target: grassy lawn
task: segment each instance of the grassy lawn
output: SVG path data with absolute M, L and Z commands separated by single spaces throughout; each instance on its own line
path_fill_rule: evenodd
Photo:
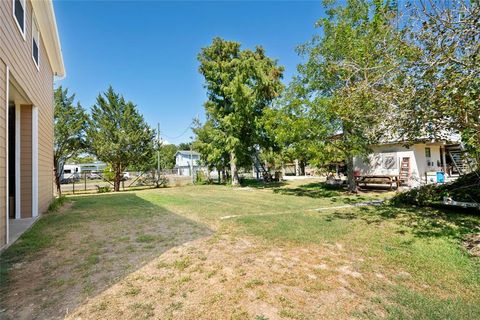
M 479 232 L 480 216 L 418 208 L 368 207 L 346 207 L 351 204 L 389 197 L 391 193 L 373 192 L 352 196 L 315 182 L 297 181 L 293 183 L 264 186 L 252 183 L 242 189 L 220 186 L 192 186 L 121 193 L 70 197 L 68 203 L 58 212 L 46 215 L 1 256 L 1 295 L 0 318 L 23 319 L 36 318 L 109 319 L 318 319 L 357 318 L 418 319 L 480 319 L 480 260 L 471 256 L 463 249 L 462 240 L 466 234 Z

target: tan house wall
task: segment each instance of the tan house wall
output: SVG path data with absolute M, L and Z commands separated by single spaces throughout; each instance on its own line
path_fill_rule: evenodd
M 21 218 L 27 218 L 32 217 L 32 184 L 33 180 L 32 165 L 32 107 L 28 105 L 22 105 L 20 109 L 20 126 L 21 146 L 20 169 L 21 175 L 20 179 L 21 195 Z
M 40 213 L 45 211 L 53 197 L 53 86 L 53 75 L 52 68 L 49 62 L 41 33 L 40 37 L 40 67 L 38 71 L 32 57 L 32 5 L 30 0 L 26 0 L 26 30 L 25 41 L 22 36 L 13 16 L 12 0 L 0 1 L 0 69 L 1 76 L 0 93 L 1 97 L 5 95 L 6 89 L 4 84 L 5 80 L 5 64 L 10 68 L 10 77 L 14 79 L 26 94 L 30 103 L 38 108 L 38 208 Z M 4 136 L 0 132 L 0 138 L 3 142 L 0 147 L 0 157 L 4 155 L 0 160 L 0 208 L 2 217 L 6 214 L 4 204 L 5 196 L 1 196 L 5 191 L 5 155 L 6 144 Z M 0 130 L 4 134 L 5 114 L 8 108 L 3 97 L 0 101 Z M 0 246 L 4 243 L 0 239 Z
M 6 66 L 4 62 L 0 59 L 0 247 L 6 243 L 6 220 L 7 216 L 6 207 L 6 178 L 7 174 L 6 169 L 6 150 L 7 146 L 6 139 L 6 123 L 8 108 L 6 108 Z

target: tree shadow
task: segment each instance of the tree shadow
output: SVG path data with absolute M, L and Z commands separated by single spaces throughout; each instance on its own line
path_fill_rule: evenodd
M 471 210 L 456 210 L 438 209 L 426 207 L 395 207 L 391 205 L 381 205 L 373 207 L 360 207 L 353 212 L 349 211 L 339 211 L 328 215 L 327 219 L 331 220 L 338 219 L 347 219 L 349 220 L 360 219 L 364 221 L 368 224 L 380 224 L 386 221 L 393 221 L 402 226 L 410 229 L 412 234 L 418 237 L 423 237 L 427 238 L 432 237 L 450 238 L 459 240 L 464 239 L 465 235 L 480 232 L 480 215 L 477 211 Z M 405 229 L 396 232 L 400 234 L 406 233 Z
M 97 295 L 127 275 L 141 268 L 168 250 L 194 240 L 212 235 L 213 231 L 206 226 L 172 212 L 140 197 L 133 193 L 120 193 L 104 195 L 82 196 L 73 198 L 73 207 L 63 212 L 45 215 L 14 244 L 2 253 L 0 257 L 2 272 L 2 287 L 0 291 L 0 309 L 5 309 L 0 316 L 13 319 L 23 318 L 27 315 L 50 319 L 63 318 L 68 310 L 73 310 L 86 301 L 89 297 Z
M 250 179 L 242 179 L 241 182 L 241 186 L 243 187 L 247 187 L 259 189 L 270 189 L 279 188 L 287 185 L 287 183 L 282 181 L 272 182 L 266 182 L 262 180 Z
M 346 193 L 346 188 L 341 185 L 330 185 L 323 182 L 316 182 L 314 183 L 310 183 L 293 188 L 274 188 L 273 192 L 277 194 L 298 196 L 316 198 L 328 198 L 340 196 Z

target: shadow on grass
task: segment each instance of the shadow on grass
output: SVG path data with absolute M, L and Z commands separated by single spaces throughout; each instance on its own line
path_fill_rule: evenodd
M 240 182 L 242 187 L 247 187 L 259 189 L 272 189 L 282 187 L 288 184 L 285 182 L 264 182 L 263 180 L 249 179 L 244 179 Z
M 395 207 L 391 205 L 384 205 L 375 207 L 360 207 L 358 211 L 352 212 L 345 211 L 343 212 L 334 212 L 326 218 L 330 220 L 341 219 L 349 219 L 347 220 L 361 219 L 370 224 L 379 224 L 389 220 L 394 221 L 400 225 L 409 228 L 414 235 L 420 237 L 446 237 L 456 239 L 463 239 L 465 235 L 477 232 L 480 232 L 480 215 L 475 211 L 467 212 L 463 211 L 443 210 L 430 208 L 414 207 Z M 404 233 L 400 229 L 397 233 Z
M 42 319 L 64 318 L 67 310 L 73 310 L 88 298 L 98 294 L 127 275 L 139 269 L 168 250 L 193 240 L 211 235 L 213 231 L 203 225 L 169 211 L 132 193 L 99 195 L 74 197 L 72 209 L 62 212 L 45 215 L 15 243 L 1 254 L 0 259 L 1 276 L 0 309 L 5 309 L 0 316 L 9 319 L 16 319 L 29 314 Z
M 346 188 L 341 185 L 330 185 L 322 182 L 320 183 L 311 183 L 307 184 L 294 188 L 274 188 L 273 192 L 278 194 L 287 195 L 301 196 L 315 198 L 328 198 L 340 196 L 346 192 Z

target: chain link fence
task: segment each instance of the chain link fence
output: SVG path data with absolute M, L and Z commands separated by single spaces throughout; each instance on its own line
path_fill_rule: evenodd
M 192 183 L 192 176 L 181 176 L 177 174 L 175 170 L 166 170 L 161 172 L 160 179 L 157 179 L 157 172 L 153 170 L 146 172 L 125 172 L 122 180 L 120 190 L 132 190 L 146 188 L 151 188 L 159 186 L 164 187 L 182 186 Z M 61 180 L 61 188 L 62 194 L 100 193 L 113 191 L 114 187 L 114 183 L 109 176 L 101 172 L 79 172 Z

